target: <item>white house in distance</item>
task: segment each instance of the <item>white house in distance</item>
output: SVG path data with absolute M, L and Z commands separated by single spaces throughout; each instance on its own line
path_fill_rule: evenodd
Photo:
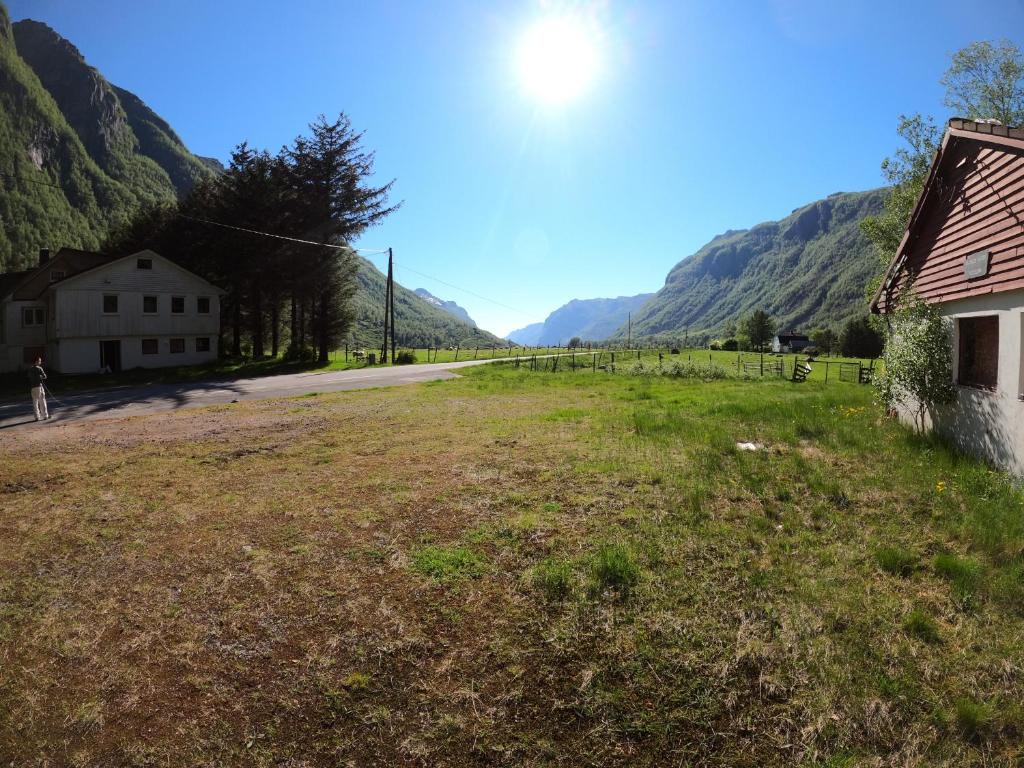
M 798 334 L 792 332 L 787 334 L 783 333 L 775 336 L 772 343 L 772 348 L 775 353 L 798 352 L 811 345 L 811 341 L 806 335 Z
M 926 415 L 927 425 L 945 433 L 963 449 L 1024 476 L 1024 129 L 954 118 L 948 126 L 903 239 L 873 301 L 871 311 L 885 313 L 898 306 L 900 294 L 910 288 L 925 301 L 936 305 L 953 326 L 953 370 L 958 389 L 956 403 Z
M 38 268 L 23 273 L 0 275 L 0 372 L 14 371 L 29 365 L 36 356 L 43 356 L 49 369 L 68 374 L 199 364 L 217 359 L 221 289 L 148 249 L 122 258 L 64 248 L 51 259 L 47 250 L 41 251 Z

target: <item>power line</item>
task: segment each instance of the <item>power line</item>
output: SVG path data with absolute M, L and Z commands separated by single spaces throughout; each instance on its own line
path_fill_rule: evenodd
M 366 255 L 375 255 L 388 253 L 389 249 L 385 248 L 381 249 L 356 248 L 346 245 L 333 245 L 241 227 L 178 213 L 179 217 L 211 225 L 296 243 L 348 251 L 352 251 Z M 530 317 L 534 315 L 511 306 L 414 269 L 398 262 L 394 262 L 394 267 L 408 271 L 451 288 L 517 313 L 525 317 Z
M 387 253 L 387 249 L 366 249 L 354 248 L 348 245 L 338 245 L 325 243 L 271 233 L 251 229 L 177 213 L 177 217 L 211 225 L 291 242 L 338 250 L 361 252 L 373 255 Z

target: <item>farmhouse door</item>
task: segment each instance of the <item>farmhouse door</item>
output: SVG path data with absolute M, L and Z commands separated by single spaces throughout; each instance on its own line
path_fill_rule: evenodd
M 108 368 L 113 372 L 121 372 L 121 344 L 120 340 L 114 340 L 112 341 L 100 341 L 100 365 L 101 369 Z

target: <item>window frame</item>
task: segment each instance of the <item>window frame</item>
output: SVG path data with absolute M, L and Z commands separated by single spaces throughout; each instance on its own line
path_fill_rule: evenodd
M 143 338 L 141 341 L 141 354 L 145 356 L 152 355 L 159 355 L 159 338 Z M 147 342 L 151 342 L 153 346 L 152 351 L 147 351 Z
M 66 270 L 51 270 L 49 280 L 51 284 L 64 280 L 66 276 Z
M 171 295 L 171 308 L 170 310 L 172 315 L 184 315 L 186 312 L 186 296 L 177 296 Z M 175 310 L 175 301 L 180 301 L 181 310 Z
M 198 296 L 196 299 L 196 312 L 200 315 L 210 315 L 212 306 L 210 297 L 206 296 Z M 204 311 L 201 307 L 201 302 L 206 301 L 206 308 Z
M 185 338 L 171 338 L 169 341 L 169 350 L 170 354 L 185 354 Z M 175 350 L 176 343 L 180 343 L 180 349 Z
M 142 295 L 142 313 L 145 315 L 155 315 L 159 314 L 159 295 Z M 150 311 L 146 309 L 146 303 L 147 299 L 152 299 L 155 304 L 156 308 Z
M 195 350 L 197 353 L 210 352 L 211 348 L 210 337 L 195 337 Z M 200 342 L 205 342 L 205 346 L 201 349 Z
M 136 268 L 140 270 L 153 270 L 153 260 L 150 258 L 137 258 Z
M 999 365 L 1001 326 L 999 312 L 956 317 L 956 358 L 955 381 L 958 386 L 991 393 L 998 391 L 999 383 Z M 980 346 L 977 342 L 979 327 L 989 327 L 987 332 L 991 334 L 994 328 L 994 358 L 992 362 L 991 379 L 983 380 L 979 373 L 976 352 Z M 965 345 L 969 337 L 971 346 L 969 360 L 965 352 Z
M 108 294 L 106 293 L 102 295 L 102 314 L 110 316 L 117 315 L 119 314 L 119 294 Z M 115 308 L 113 311 L 107 311 L 107 299 L 113 299 Z
M 21 314 L 21 328 L 38 328 L 46 325 L 46 307 L 23 307 Z M 26 322 L 26 317 L 29 320 Z

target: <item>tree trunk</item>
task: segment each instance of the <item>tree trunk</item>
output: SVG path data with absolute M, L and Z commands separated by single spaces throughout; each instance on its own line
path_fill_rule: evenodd
M 317 331 L 318 363 L 326 365 L 329 361 L 329 319 L 327 316 L 327 305 L 329 300 L 326 292 L 321 292 L 319 299 L 319 310 L 317 320 Z
M 279 355 L 280 327 L 280 297 L 276 295 L 272 298 L 271 317 L 271 348 L 272 346 L 271 356 L 275 358 Z
M 252 350 L 254 359 L 261 359 L 264 355 L 264 323 L 261 286 L 256 282 L 252 289 L 253 293 L 251 333 L 252 333 Z
M 240 285 L 236 283 L 233 300 L 232 317 L 232 355 L 236 357 L 241 357 L 241 292 Z

